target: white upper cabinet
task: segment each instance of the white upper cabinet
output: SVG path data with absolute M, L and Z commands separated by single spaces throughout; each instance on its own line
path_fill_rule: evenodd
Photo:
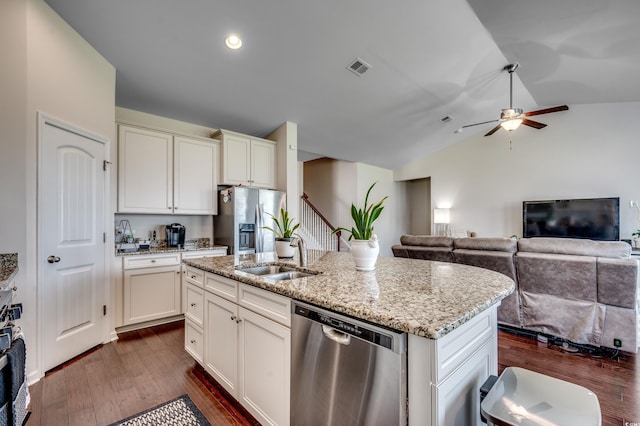
M 159 131 L 138 128 L 132 126 L 120 125 L 118 147 L 118 212 L 125 213 L 188 214 L 206 215 L 217 214 L 217 166 L 219 155 L 219 142 L 178 136 Z
M 208 215 L 217 213 L 217 170 L 215 166 L 219 156 L 218 152 L 219 148 L 218 143 L 192 139 L 179 136 L 174 136 L 174 214 L 189 214 Z
M 126 126 L 119 126 L 118 157 L 118 211 L 133 213 L 171 213 L 173 209 L 173 137 L 169 134 Z
M 276 188 L 276 142 L 253 137 L 225 130 L 220 130 L 213 135 L 222 141 L 221 183 L 228 185 L 242 185 L 266 188 Z

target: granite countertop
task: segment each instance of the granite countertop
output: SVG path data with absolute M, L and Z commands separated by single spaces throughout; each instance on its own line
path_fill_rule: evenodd
M 514 281 L 502 274 L 481 268 L 459 264 L 390 257 L 379 257 L 376 264 L 376 270 L 371 272 L 357 272 L 350 253 L 330 252 L 308 250 L 308 270 L 321 272 L 315 276 L 282 281 L 276 281 L 249 274 L 237 269 L 273 263 L 298 265 L 297 256 L 287 262 L 279 261 L 274 253 L 183 260 L 185 264 L 289 297 L 397 330 L 433 339 L 442 337 L 513 292 Z
M 1 288 L 8 284 L 16 275 L 18 271 L 18 253 L 11 253 L 7 254 L 0 254 L 0 288 Z
M 188 246 L 184 248 L 170 247 L 164 247 L 145 249 L 140 249 L 134 252 L 118 252 L 116 249 L 116 256 L 133 256 L 140 255 L 159 254 L 179 252 L 181 253 L 183 252 L 206 251 L 210 250 L 223 249 L 226 251 L 228 247 L 219 245 L 215 245 L 203 247 L 200 246 L 196 247 L 190 247 Z

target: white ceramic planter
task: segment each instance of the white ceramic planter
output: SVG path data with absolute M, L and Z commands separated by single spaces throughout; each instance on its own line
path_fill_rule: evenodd
M 291 246 L 291 242 L 294 238 L 276 238 L 275 243 L 276 253 L 279 258 L 292 258 L 295 254 L 297 246 Z
M 377 237 L 375 234 L 370 240 L 351 240 L 351 252 L 356 265 L 356 270 L 363 271 L 371 271 L 375 270 L 375 265 L 379 252 L 379 247 Z

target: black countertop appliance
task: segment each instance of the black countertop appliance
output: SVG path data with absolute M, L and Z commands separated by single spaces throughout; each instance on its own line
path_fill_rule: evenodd
M 168 247 L 177 247 L 182 248 L 184 247 L 186 230 L 185 226 L 178 223 L 173 223 L 166 226 L 166 239 Z

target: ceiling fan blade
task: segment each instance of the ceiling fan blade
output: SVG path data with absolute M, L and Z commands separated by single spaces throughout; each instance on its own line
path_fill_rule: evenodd
M 483 136 L 489 136 L 491 135 L 501 128 L 501 126 L 500 124 L 496 126 Z
M 539 129 L 543 128 L 547 126 L 547 124 L 542 123 L 526 119 L 523 119 L 522 123 L 520 124 L 525 125 L 538 129 Z
M 493 120 L 491 120 L 467 125 L 462 126 L 462 128 L 465 128 L 480 125 L 495 122 L 500 121 L 497 119 Z
M 560 111 L 564 111 L 569 109 L 567 105 L 561 105 L 563 106 L 558 106 L 539 110 L 527 112 L 523 113 L 526 117 L 544 114 L 556 112 Z

